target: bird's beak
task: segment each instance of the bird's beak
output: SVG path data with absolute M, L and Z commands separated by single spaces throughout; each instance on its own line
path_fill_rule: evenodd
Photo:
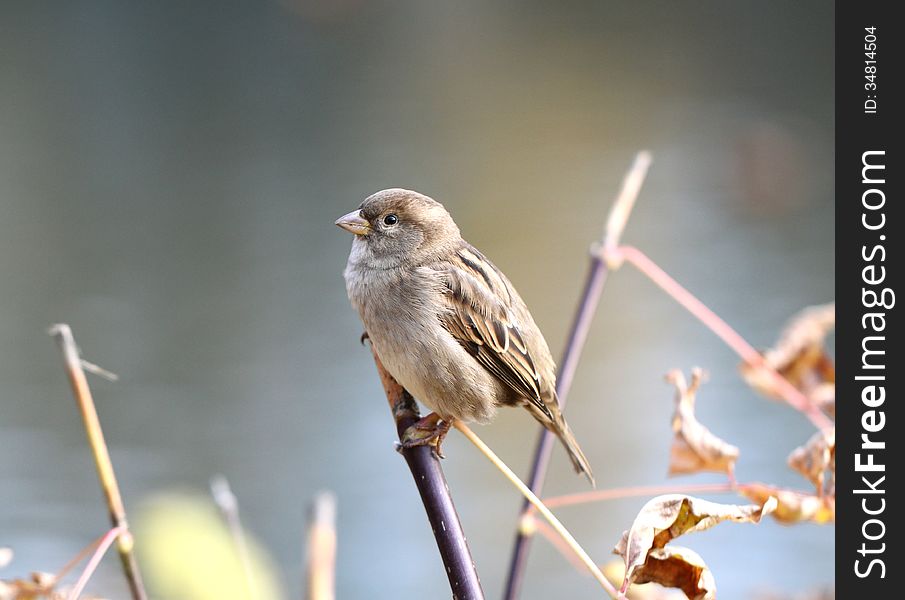
M 363 236 L 369 234 L 372 230 L 371 226 L 368 221 L 362 218 L 359 210 L 355 210 L 341 217 L 335 221 L 336 225 L 356 235 Z

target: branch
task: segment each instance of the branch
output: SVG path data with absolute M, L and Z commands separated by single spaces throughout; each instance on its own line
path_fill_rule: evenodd
M 593 249 L 582 295 L 572 326 L 557 378 L 556 390 L 560 408 L 564 408 L 584 345 L 610 269 L 599 251 Z M 647 152 L 639 152 L 624 179 L 619 193 L 610 211 L 601 245 L 605 248 L 617 246 L 651 162 L 651 155 Z M 519 529 L 516 535 L 504 595 L 504 600 L 514 600 L 518 598 L 526 567 L 531 538 L 530 534 Z M 554 434 L 541 426 L 527 486 L 536 494 L 541 494 L 554 443 Z M 530 504 L 527 500 L 522 503 L 520 519 L 530 512 Z
M 127 531 L 121 527 L 114 527 L 97 541 L 95 550 L 91 558 L 74 586 L 67 597 L 67 600 L 77 600 L 109 548 L 116 539 L 121 535 Z
M 479 577 L 445 478 L 438 459 L 428 445 L 400 450 L 409 467 L 419 492 L 435 537 L 448 577 L 453 597 L 459 600 L 483 600 L 484 596 Z M 372 354 L 392 412 L 395 420 L 398 434 L 401 439 L 405 431 L 420 418 L 418 407 L 411 395 L 399 385 L 385 369 L 372 345 Z
M 723 493 L 735 493 L 739 486 L 728 482 L 727 483 L 672 485 L 667 484 L 663 485 L 629 487 L 605 490 L 595 490 L 587 492 L 544 498 L 543 503 L 550 508 L 567 506 L 602 501 L 643 496 L 655 496 L 664 494 Z
M 773 379 L 777 390 L 785 402 L 802 413 L 819 429 L 825 431 L 834 425 L 812 401 L 780 374 L 766 364 L 761 354 L 756 350 L 737 332 L 710 309 L 664 271 L 640 250 L 629 246 L 604 249 L 605 260 L 630 263 L 662 289 L 672 298 L 703 323 L 740 356 L 743 361 L 752 367 L 761 369 Z
M 233 492 L 229 483 L 224 475 L 216 475 L 211 479 L 210 484 L 211 495 L 225 521 L 239 558 L 245 575 L 245 580 L 249 596 L 253 598 L 257 596 L 257 588 L 245 534 L 240 517 L 238 500 Z
M 129 530 L 124 506 L 98 416 L 87 381 L 82 361 L 70 327 L 66 324 L 56 324 L 50 328 L 49 332 L 57 341 L 63 355 L 64 364 L 74 395 L 82 416 L 84 425 L 113 527 L 119 528 L 116 542 L 125 575 L 133 600 L 146 600 L 147 596 L 134 553 L 134 541 Z

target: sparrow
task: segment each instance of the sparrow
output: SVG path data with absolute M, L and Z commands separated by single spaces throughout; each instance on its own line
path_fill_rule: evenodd
M 415 191 L 395 188 L 380 191 L 366 198 L 357 209 L 339 218 L 334 224 L 355 235 L 344 274 L 349 300 L 360 316 L 375 351 L 387 371 L 418 400 L 433 411 L 403 435 L 402 446 L 434 445 L 439 455 L 439 445 L 454 421 L 488 423 L 500 406 L 521 406 L 561 440 L 576 471 L 584 474 L 593 485 L 592 469 L 560 411 L 555 389 L 555 364 L 545 339 L 521 297 L 504 273 L 465 239 L 443 204 Z

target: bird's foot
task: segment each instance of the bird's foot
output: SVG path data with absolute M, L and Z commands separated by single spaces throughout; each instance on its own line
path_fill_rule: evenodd
M 443 419 L 436 413 L 430 413 L 407 428 L 404 432 L 398 446 L 399 450 L 422 446 L 430 446 L 438 458 L 445 458 L 441 449 L 441 444 L 451 428 L 452 421 Z
M 370 340 L 369 335 L 367 331 L 365 331 L 361 334 L 360 339 L 360 343 L 364 346 L 365 342 Z

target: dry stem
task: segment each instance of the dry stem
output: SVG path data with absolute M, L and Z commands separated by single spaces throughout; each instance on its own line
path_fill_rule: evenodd
M 68 595 L 67 600 L 77 600 L 109 548 L 118 537 L 128 531 L 123 527 L 114 527 L 92 545 L 95 548 L 94 552 L 76 583 Z
M 594 490 L 587 492 L 550 497 L 543 499 L 544 504 L 549 508 L 575 505 L 593 502 L 644 496 L 654 496 L 673 493 L 680 494 L 705 493 L 733 493 L 738 486 L 728 483 L 700 484 L 640 486 L 603 490 Z
M 238 501 L 225 476 L 217 475 L 211 479 L 210 484 L 211 493 L 214 500 L 224 518 L 237 551 L 245 576 L 249 597 L 254 598 L 258 595 L 246 539 L 240 517 Z
M 58 341 L 64 360 L 65 368 L 81 413 L 88 440 L 94 459 L 100 483 L 107 505 L 112 525 L 119 530 L 116 540 L 118 551 L 133 600 L 146 600 L 147 596 L 134 553 L 134 541 L 128 527 L 126 514 L 108 450 L 77 346 L 74 340 L 71 329 L 67 324 L 56 324 L 50 328 L 49 333 Z
M 603 249 L 609 262 L 625 260 L 634 266 L 712 331 L 752 367 L 761 369 L 773 379 L 778 391 L 789 405 L 801 412 L 819 429 L 826 430 L 833 426 L 832 422 L 826 417 L 812 401 L 775 370 L 766 365 L 761 355 L 737 332 L 703 303 L 664 271 L 640 250 L 630 246 L 621 246 L 617 248 Z

